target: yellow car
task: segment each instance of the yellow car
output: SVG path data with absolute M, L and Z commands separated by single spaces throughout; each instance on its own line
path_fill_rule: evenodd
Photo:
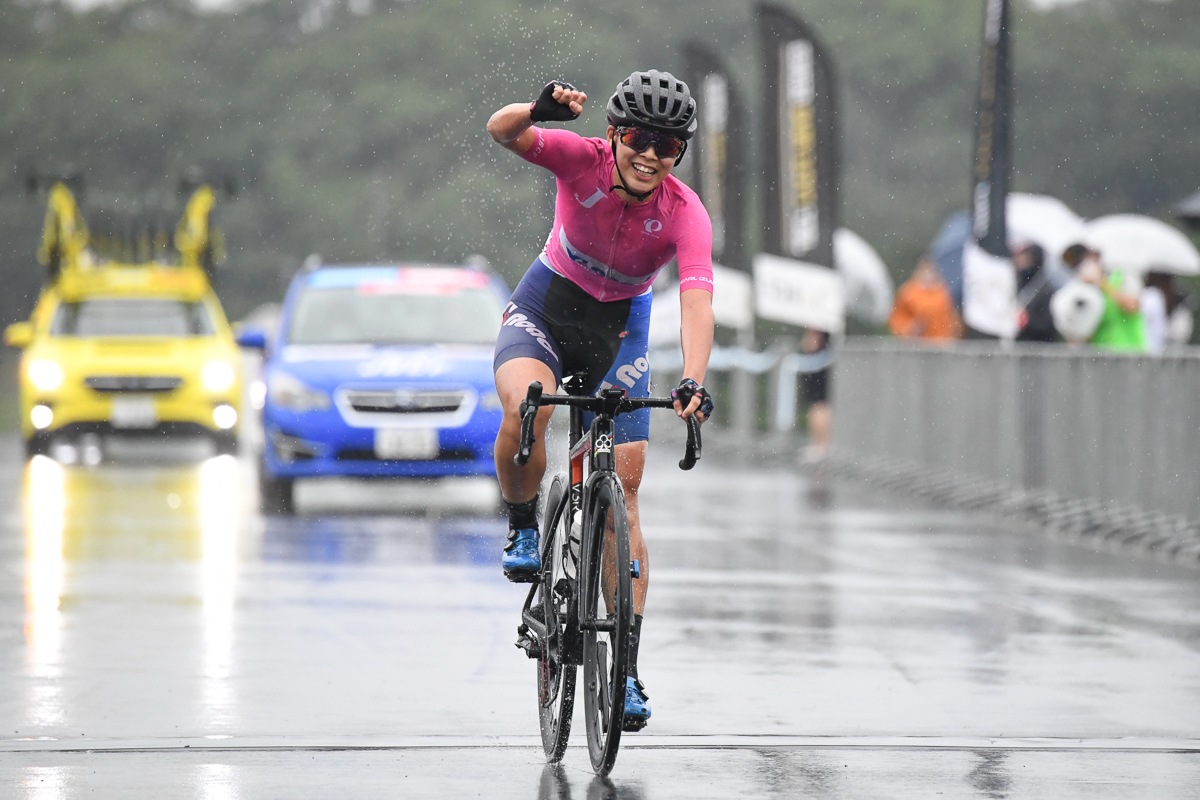
M 65 275 L 42 293 L 30 321 L 9 326 L 5 332 L 5 343 L 24 349 L 20 369 L 21 427 L 28 455 L 47 452 L 53 439 L 76 440 L 83 434 L 205 434 L 214 439 L 220 452 L 234 452 L 240 409 L 241 384 L 239 351 L 221 308 L 202 271 L 170 266 L 104 265 L 86 274 Z

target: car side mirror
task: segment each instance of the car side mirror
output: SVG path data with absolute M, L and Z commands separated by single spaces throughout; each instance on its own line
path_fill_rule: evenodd
M 19 348 L 24 348 L 28 346 L 32 343 L 34 335 L 34 330 L 31 322 L 17 322 L 6 327 L 4 331 L 4 343 L 12 347 Z
M 265 350 L 267 346 L 266 335 L 263 330 L 255 327 L 247 327 L 238 330 L 236 337 L 236 342 L 239 347 L 251 349 Z

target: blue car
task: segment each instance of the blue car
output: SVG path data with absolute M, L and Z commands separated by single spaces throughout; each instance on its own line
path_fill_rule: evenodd
M 407 264 L 383 266 L 311 266 L 298 273 L 288 289 L 273 342 L 260 331 L 243 330 L 238 342 L 265 350 L 262 418 L 265 442 L 259 473 L 263 508 L 270 513 L 292 512 L 294 479 L 325 476 L 388 477 L 495 476 L 493 449 L 502 414 L 492 374 L 493 349 L 509 291 L 500 279 L 476 268 Z

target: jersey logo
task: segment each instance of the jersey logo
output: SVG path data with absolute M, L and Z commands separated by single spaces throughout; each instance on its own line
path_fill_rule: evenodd
M 556 361 L 560 360 L 557 354 L 546 338 L 546 334 L 538 329 L 534 323 L 530 322 L 524 314 L 518 313 L 511 313 L 505 319 L 503 326 L 523 329 L 537 341 L 539 345 L 552 355 Z
M 644 226 L 647 233 L 652 234 L 662 231 L 663 225 L 661 221 L 654 219 L 650 219 L 645 222 Z
M 580 199 L 579 194 L 575 193 L 574 197 L 583 207 L 589 209 L 598 203 L 604 197 L 604 193 L 601 189 L 597 189 L 594 194 L 590 196 L 587 200 Z
M 631 389 L 635 386 L 636 381 L 649 369 L 649 364 L 646 358 L 640 357 L 631 364 L 623 365 L 617 369 L 615 374 L 617 379 Z

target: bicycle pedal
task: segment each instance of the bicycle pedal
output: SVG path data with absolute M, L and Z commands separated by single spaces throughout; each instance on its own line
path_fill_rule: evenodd
M 504 572 L 505 576 L 510 582 L 520 584 L 527 584 L 539 582 L 540 576 L 538 571 L 513 570 Z
M 536 659 L 540 658 L 541 650 L 540 646 L 536 640 L 529 636 L 527 630 L 521 630 L 526 626 L 522 626 L 518 630 L 518 637 L 515 646 L 524 651 L 528 658 L 532 659 Z
M 639 732 L 648 725 L 648 720 L 643 718 L 634 718 L 627 716 L 624 720 L 622 727 L 622 732 L 633 733 Z

